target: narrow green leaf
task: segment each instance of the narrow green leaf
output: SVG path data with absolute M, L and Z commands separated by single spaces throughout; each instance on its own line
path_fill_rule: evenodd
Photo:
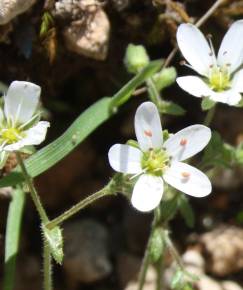
M 23 211 L 25 200 L 25 194 L 21 187 L 17 187 L 12 194 L 12 199 L 9 206 L 8 212 L 6 232 L 5 245 L 4 277 L 3 288 L 5 290 L 14 290 L 15 273 L 16 263 L 16 258 L 18 253 L 21 227 Z
M 111 110 L 113 110 L 117 108 L 126 102 L 130 97 L 136 88 L 140 85 L 147 79 L 150 77 L 159 70 L 162 64 L 162 60 L 156 60 L 158 61 L 153 61 L 148 64 L 144 69 L 133 78 L 114 95 L 112 99 L 111 106 Z

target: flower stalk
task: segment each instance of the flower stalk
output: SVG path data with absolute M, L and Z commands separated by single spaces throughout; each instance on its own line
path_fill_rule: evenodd
M 21 154 L 18 152 L 16 152 L 16 154 L 17 160 L 19 164 L 23 174 L 26 182 L 28 186 L 31 196 L 36 208 L 43 223 L 46 224 L 49 220 L 47 215 L 42 205 L 38 194 L 33 183 L 32 179 L 28 173 L 22 158 Z
M 43 260 L 44 280 L 44 290 L 51 290 L 53 289 L 52 284 L 52 258 L 50 248 L 45 238 L 44 242 L 43 253 Z
M 82 209 L 86 207 L 91 204 L 97 200 L 102 198 L 106 196 L 115 194 L 115 191 L 113 185 L 113 180 L 111 180 L 104 188 L 99 191 L 98 191 L 76 204 L 68 210 L 66 211 L 62 214 L 46 224 L 46 227 L 50 230 L 59 225 L 71 217 Z

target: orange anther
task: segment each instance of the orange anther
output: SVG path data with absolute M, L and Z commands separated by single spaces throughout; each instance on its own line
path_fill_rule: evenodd
M 187 143 L 187 139 L 184 138 L 180 140 L 180 144 L 181 146 L 185 146 Z
M 189 178 L 190 177 L 190 173 L 188 172 L 182 172 L 181 174 L 183 178 Z
M 145 129 L 144 134 L 148 137 L 152 137 L 152 132 L 149 130 L 146 131 Z

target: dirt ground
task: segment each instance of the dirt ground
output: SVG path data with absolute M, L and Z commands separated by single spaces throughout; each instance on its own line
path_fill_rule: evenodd
M 124 67 L 123 60 L 126 48 L 129 43 L 142 44 L 146 47 L 151 59 L 166 58 L 175 45 L 175 33 L 178 24 L 186 20 L 189 14 L 191 20 L 197 19 L 205 13 L 214 2 L 210 0 L 192 0 L 175 2 L 168 0 L 110 0 L 88 4 L 80 0 L 84 4 L 65 12 L 56 8 L 54 1 L 38 1 L 24 13 L 16 17 L 12 21 L 0 26 L 0 81 L 7 85 L 14 80 L 27 80 L 42 86 L 42 99 L 51 127 L 44 145 L 58 137 L 84 109 L 104 96 L 111 96 L 131 78 Z M 65 250 L 64 267 L 54 265 L 54 285 L 56 290 L 93 290 L 116 290 L 129 289 L 129 283 L 135 281 L 150 229 L 151 215 L 138 213 L 122 195 L 100 201 L 81 212 L 64 224 Z M 231 170 L 221 170 L 213 181 L 214 187 L 213 193 L 209 197 L 198 200 L 189 198 L 196 213 L 196 223 L 194 228 L 189 229 L 179 214 L 171 225 L 171 230 L 178 249 L 182 254 L 190 251 L 199 255 L 204 265 L 201 269 L 207 284 L 197 286 L 199 290 L 238 290 L 243 286 L 243 168 L 235 168 Z M 145 93 L 131 99 L 114 117 L 99 128 L 84 142 L 67 157 L 35 180 L 43 203 L 50 217 L 54 217 L 81 199 L 105 185 L 113 173 L 108 163 L 107 152 L 112 144 L 134 138 L 133 118 L 137 105 L 148 98 Z M 18 259 L 15 290 L 40 290 L 42 281 L 42 239 L 40 235 L 38 216 L 29 197 L 25 209 L 19 256 Z M 188 111 L 183 117 L 162 116 L 163 127 L 174 132 L 190 124 L 202 122 L 204 116 L 197 99 L 186 94 L 175 84 L 164 91 L 164 98 L 175 101 Z M 243 133 L 243 114 L 241 109 L 219 105 L 211 128 L 218 130 L 229 144 L 236 145 Z M 212 33 L 214 43 L 219 43 L 229 24 L 243 16 L 243 1 L 228 1 L 203 25 L 202 30 Z M 6 217 L 10 197 L 0 196 L 0 281 L 3 277 L 4 245 Z M 78 48 L 69 37 L 68 29 L 74 29 L 82 27 L 85 40 Z M 52 14 L 54 22 L 50 23 L 49 30 L 40 37 L 39 33 L 45 10 Z M 171 64 L 176 67 L 179 76 L 188 70 L 180 65 L 181 56 L 178 52 Z M 97 19 L 96 27 L 99 31 L 95 35 L 90 27 Z M 144 290 L 154 289 L 148 282 Z M 92 8 L 98 4 L 99 15 Z M 170 267 L 169 257 L 166 265 Z

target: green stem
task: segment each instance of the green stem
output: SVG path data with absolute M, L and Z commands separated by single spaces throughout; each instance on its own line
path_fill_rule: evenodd
M 157 277 L 156 286 L 156 290 L 161 290 L 162 288 L 162 278 L 163 270 L 164 258 L 164 254 L 163 252 L 156 264 Z
M 16 156 L 19 164 L 20 166 L 26 182 L 28 186 L 32 199 L 34 203 L 42 221 L 44 224 L 48 222 L 49 220 L 47 215 L 42 205 L 38 194 L 33 183 L 33 181 L 29 174 L 28 173 L 22 158 L 20 153 L 18 152 L 16 152 Z
M 13 190 L 12 195 L 12 199 L 9 206 L 8 213 L 6 229 L 5 248 L 4 271 L 3 290 L 13 290 L 15 286 L 15 278 L 16 260 L 18 252 L 19 247 L 19 243 L 23 213 L 24 206 L 25 202 L 25 193 L 19 185 L 17 188 Z
M 52 290 L 52 259 L 50 249 L 48 244 L 46 240 L 44 242 L 44 250 L 43 248 L 44 253 L 43 254 L 44 262 L 43 266 L 44 270 L 44 290 Z
M 161 103 L 161 98 L 160 94 L 157 89 L 152 79 L 150 77 L 146 82 L 148 89 L 149 95 L 151 99 L 154 103 L 158 105 L 159 104 Z
M 82 209 L 86 207 L 95 201 L 106 196 L 115 194 L 114 193 L 114 190 L 111 185 L 112 184 L 112 180 L 111 182 L 107 184 L 104 188 L 97 192 L 89 196 L 83 200 L 76 204 L 68 210 L 62 214 L 46 224 L 46 227 L 50 230 L 57 226 L 78 212 Z
M 206 126 L 209 126 L 211 123 L 215 113 L 216 109 L 216 105 L 214 105 L 207 113 L 203 124 Z
M 145 252 L 140 270 L 139 276 L 138 279 L 138 290 L 142 290 L 144 285 L 148 268 L 149 264 L 150 245 L 154 230 L 155 230 L 157 222 L 157 218 L 156 209 L 154 212 L 154 216 L 151 228 L 151 232 L 148 240 Z
M 164 239 L 166 247 L 169 249 L 171 255 L 176 262 L 180 269 L 184 272 L 186 272 L 185 269 L 183 262 L 181 259 L 181 258 L 171 239 L 170 239 L 168 231 L 164 231 Z

